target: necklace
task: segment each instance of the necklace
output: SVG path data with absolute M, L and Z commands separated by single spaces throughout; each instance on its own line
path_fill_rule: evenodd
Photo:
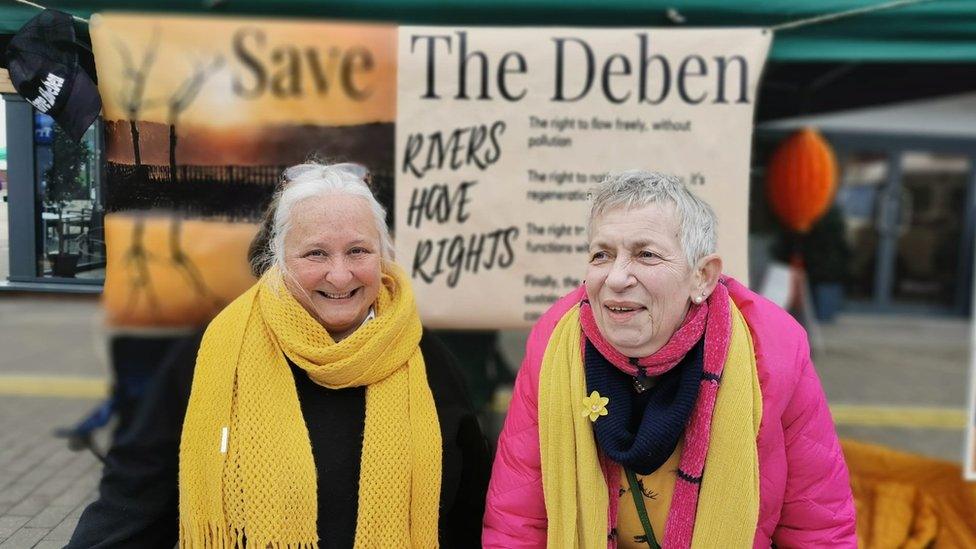
M 638 376 L 633 378 L 633 387 L 635 391 L 639 394 L 643 393 L 650 388 L 650 384 L 649 384 L 646 376 Z
M 643 393 L 648 390 L 651 386 L 647 377 L 644 366 L 639 364 L 639 359 L 635 357 L 629 357 L 629 363 L 637 369 L 637 374 L 633 380 L 633 389 L 639 394 Z

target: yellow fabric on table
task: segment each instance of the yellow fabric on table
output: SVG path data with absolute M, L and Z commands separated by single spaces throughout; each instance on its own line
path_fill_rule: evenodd
M 858 545 L 863 549 L 964 548 L 976 547 L 976 484 L 963 481 L 961 467 L 956 463 L 905 453 L 881 446 L 842 439 L 842 446 L 850 472 L 856 508 Z

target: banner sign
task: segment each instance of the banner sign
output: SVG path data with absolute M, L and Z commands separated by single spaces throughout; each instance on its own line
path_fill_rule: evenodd
M 528 326 L 556 299 L 581 282 L 586 263 L 586 221 L 589 193 L 608 171 L 642 168 L 674 173 L 717 209 L 720 247 L 728 274 L 745 279 L 749 157 L 756 89 L 771 38 L 759 29 L 609 29 L 401 27 L 354 23 L 108 14 L 93 19 L 91 29 L 106 127 L 106 202 L 111 228 L 104 299 L 110 321 L 118 325 L 183 325 L 203 323 L 252 282 L 241 256 L 286 167 L 307 160 L 358 162 L 371 170 L 374 192 L 389 211 L 399 262 L 411 274 L 425 326 L 436 328 L 513 328 Z
M 609 171 L 642 168 L 675 174 L 715 209 L 719 220 L 718 245 L 727 273 L 746 281 L 750 148 L 756 91 L 772 35 L 760 29 L 638 29 L 401 27 L 399 33 L 396 180 L 396 245 L 398 259 L 411 273 L 423 318 L 428 325 L 488 328 L 529 326 L 557 299 L 579 284 L 587 264 L 586 234 L 590 192 Z
M 377 196 L 392 210 L 396 64 L 396 27 L 385 25 L 110 14 L 93 19 L 91 32 L 103 103 L 107 152 L 106 186 L 109 215 L 108 263 L 103 298 L 110 323 L 126 326 L 203 324 L 253 282 L 243 258 L 262 214 L 277 187 L 283 168 L 314 158 L 326 161 L 355 161 L 370 168 Z

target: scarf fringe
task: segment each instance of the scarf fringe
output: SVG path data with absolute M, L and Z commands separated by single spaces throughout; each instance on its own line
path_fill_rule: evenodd
M 242 528 L 236 527 L 230 527 L 211 522 L 203 524 L 191 524 L 181 519 L 179 531 L 179 549 L 246 549 L 247 546 L 275 549 L 319 549 L 319 541 L 250 540 L 247 544 L 245 534 Z

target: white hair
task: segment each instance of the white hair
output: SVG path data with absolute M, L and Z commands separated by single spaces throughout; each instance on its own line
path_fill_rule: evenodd
M 292 225 L 292 213 L 296 205 L 307 199 L 332 194 L 345 194 L 362 198 L 369 204 L 380 239 L 380 254 L 382 259 L 393 260 L 394 251 L 386 221 L 386 211 L 374 196 L 365 181 L 368 172 L 364 167 L 354 164 L 337 164 L 329 165 L 314 163 L 307 163 L 288 168 L 283 172 L 283 187 L 275 196 L 271 207 L 274 214 L 269 241 L 270 263 L 277 265 L 282 273 L 288 274 L 285 264 L 284 244 L 286 236 Z
M 716 235 L 717 221 L 713 210 L 707 203 L 690 192 L 682 182 L 674 176 L 657 172 L 640 170 L 631 170 L 608 174 L 595 191 L 588 223 L 588 233 L 592 238 L 592 225 L 596 218 L 615 209 L 639 209 L 654 203 L 673 205 L 679 225 L 679 239 L 688 264 L 693 268 L 701 258 L 716 251 L 717 239 Z

